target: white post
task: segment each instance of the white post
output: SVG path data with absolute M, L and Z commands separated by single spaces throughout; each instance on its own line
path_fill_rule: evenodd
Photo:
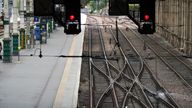
M 9 18 L 8 7 L 8 0 L 4 0 L 4 38 L 10 38 L 9 33 L 9 20 L 10 22 Z
M 33 11 L 33 0 L 30 0 L 30 6 L 29 11 L 32 15 Z M 31 17 L 30 20 L 30 26 L 33 26 L 34 24 L 34 17 Z
M 30 32 L 30 33 L 34 33 L 30 30 L 34 29 L 33 26 L 34 28 L 34 17 L 32 16 L 30 18 L 30 29 L 29 28 Z M 33 45 L 34 47 L 34 40 L 35 42 L 34 38 L 34 35 L 35 34 L 30 34 L 30 45 Z M 33 0 L 30 0 L 30 6 L 29 10 L 31 14 L 32 15 L 33 15 Z
M 17 22 L 18 16 L 18 11 L 17 0 L 13 0 L 13 34 L 17 34 L 18 32 L 18 20 Z
M 20 0 L 20 28 L 22 29 L 23 28 L 24 30 L 25 26 L 24 15 L 24 0 Z
M 26 33 L 27 37 L 26 42 L 26 48 L 30 48 L 30 18 L 31 17 L 27 16 L 27 24 Z M 26 12 L 29 16 L 30 12 L 30 0 L 26 0 Z

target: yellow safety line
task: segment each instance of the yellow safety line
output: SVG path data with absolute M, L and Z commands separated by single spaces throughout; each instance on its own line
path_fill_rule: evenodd
M 62 102 L 63 104 L 64 90 L 66 86 L 69 74 L 69 71 L 71 67 L 72 63 L 72 58 L 67 58 L 67 61 L 65 66 L 64 73 L 63 73 L 61 81 L 58 89 L 57 94 L 55 98 L 54 105 L 53 103 L 53 108 L 61 108 Z M 76 40 L 75 42 L 76 38 L 77 37 L 74 37 L 72 43 L 71 48 L 70 46 L 70 50 L 68 54 L 71 55 L 74 53 L 74 49 L 76 45 Z

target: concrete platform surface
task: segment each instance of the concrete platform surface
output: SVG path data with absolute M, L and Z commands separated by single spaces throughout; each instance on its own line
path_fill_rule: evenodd
M 42 50 L 43 58 L 38 58 L 40 45 L 38 44 L 32 49 L 25 49 L 20 51 L 20 60 L 18 60 L 18 57 L 13 57 L 13 63 L 3 63 L 0 60 L 0 108 L 60 108 L 69 108 L 76 107 L 77 101 L 79 83 L 81 63 L 81 58 L 59 58 L 54 56 L 63 55 L 82 55 L 82 50 L 84 31 L 85 27 L 82 27 L 82 32 L 78 35 L 65 35 L 63 32 L 63 28 L 58 28 L 53 32 L 48 40 L 47 44 L 42 44 Z M 85 23 L 86 19 L 86 15 L 82 15 L 82 23 Z M 35 53 L 36 56 L 29 56 Z

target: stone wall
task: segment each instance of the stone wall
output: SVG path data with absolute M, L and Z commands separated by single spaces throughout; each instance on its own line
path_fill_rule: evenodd
M 156 0 L 156 24 L 157 32 L 173 45 L 176 48 L 182 51 L 188 55 L 191 56 L 192 54 L 192 0 Z

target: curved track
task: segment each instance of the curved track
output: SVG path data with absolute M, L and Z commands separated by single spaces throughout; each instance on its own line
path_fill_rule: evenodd
M 101 108 L 99 107 L 108 108 L 132 107 L 141 108 L 153 108 L 157 107 L 172 108 L 178 108 L 179 106 L 172 98 L 166 90 L 166 89 L 161 86 L 154 76 L 149 67 L 143 58 L 141 57 L 132 44 L 120 31 L 119 34 L 119 40 L 113 35 L 107 39 L 111 40 L 109 41 L 110 45 L 113 46 L 109 52 L 108 46 L 106 39 L 102 34 L 101 29 L 98 25 L 97 19 L 91 17 L 91 22 L 95 22 L 96 26 L 92 26 L 89 32 L 89 54 L 94 58 L 89 58 L 89 69 L 90 73 L 89 77 L 90 83 L 90 104 L 89 104 L 91 108 Z M 99 52 L 95 51 L 95 47 L 93 43 L 98 43 L 100 45 Z M 120 43 L 124 43 L 124 47 L 118 44 L 117 39 Z M 98 57 L 97 59 L 93 57 Z M 115 34 L 112 32 L 111 30 L 112 34 Z
M 180 57 L 182 56 L 164 55 L 169 53 L 158 45 L 154 40 L 152 40 L 148 37 L 142 37 L 132 28 L 127 27 L 127 18 L 121 18 L 117 19 L 119 23 L 118 26 L 118 31 L 115 27 L 115 17 L 110 18 L 97 16 L 88 16 L 90 26 L 88 28 L 87 37 L 84 46 L 86 50 L 84 50 L 84 54 L 89 55 L 89 58 L 87 62 L 87 66 L 89 75 L 87 82 L 89 87 L 89 94 L 88 103 L 84 106 L 88 106 L 91 108 L 181 108 L 190 108 L 192 105 L 190 104 L 191 88 L 189 83 L 190 79 L 190 72 L 188 73 L 187 71 L 182 73 L 173 71 L 178 69 L 170 66 L 169 68 L 168 61 L 162 59 L 170 57 L 173 65 L 178 64 L 174 61 L 175 57 Z M 190 69 L 190 64 L 183 70 Z M 86 70 L 85 68 L 81 71 L 83 72 Z M 150 54 L 148 54 L 148 50 L 150 50 Z M 85 93 L 86 97 L 88 95 Z M 182 71 L 183 69 L 179 70 Z
M 191 106 L 189 97 L 190 98 L 192 96 L 191 93 L 191 66 L 189 62 L 180 55 L 178 55 L 178 52 L 174 51 L 173 48 L 167 47 L 169 45 L 166 45 L 162 46 L 160 40 L 158 39 L 152 39 L 153 35 L 146 36 L 144 35 L 140 35 L 134 30 L 130 28 L 129 29 L 128 31 L 124 30 L 123 29 L 124 33 L 129 34 L 128 36 L 127 34 L 127 38 L 131 39 L 132 41 L 136 39 L 134 38 L 138 38 L 142 44 L 142 42 L 144 42 L 144 46 L 148 48 L 150 50 L 152 58 L 147 60 L 145 56 L 143 56 L 147 62 L 147 63 L 151 65 L 153 62 L 153 64 L 158 61 L 156 60 L 158 59 L 160 69 L 158 71 L 160 77 L 159 81 L 160 79 L 164 86 L 174 98 L 178 104 L 179 103 L 182 107 L 189 107 Z M 183 98 L 187 97 L 188 102 L 183 99 Z M 182 97 L 178 97 L 179 94 Z M 143 53 L 141 50 L 140 53 Z M 135 44 L 135 46 L 139 46 L 137 45 Z

